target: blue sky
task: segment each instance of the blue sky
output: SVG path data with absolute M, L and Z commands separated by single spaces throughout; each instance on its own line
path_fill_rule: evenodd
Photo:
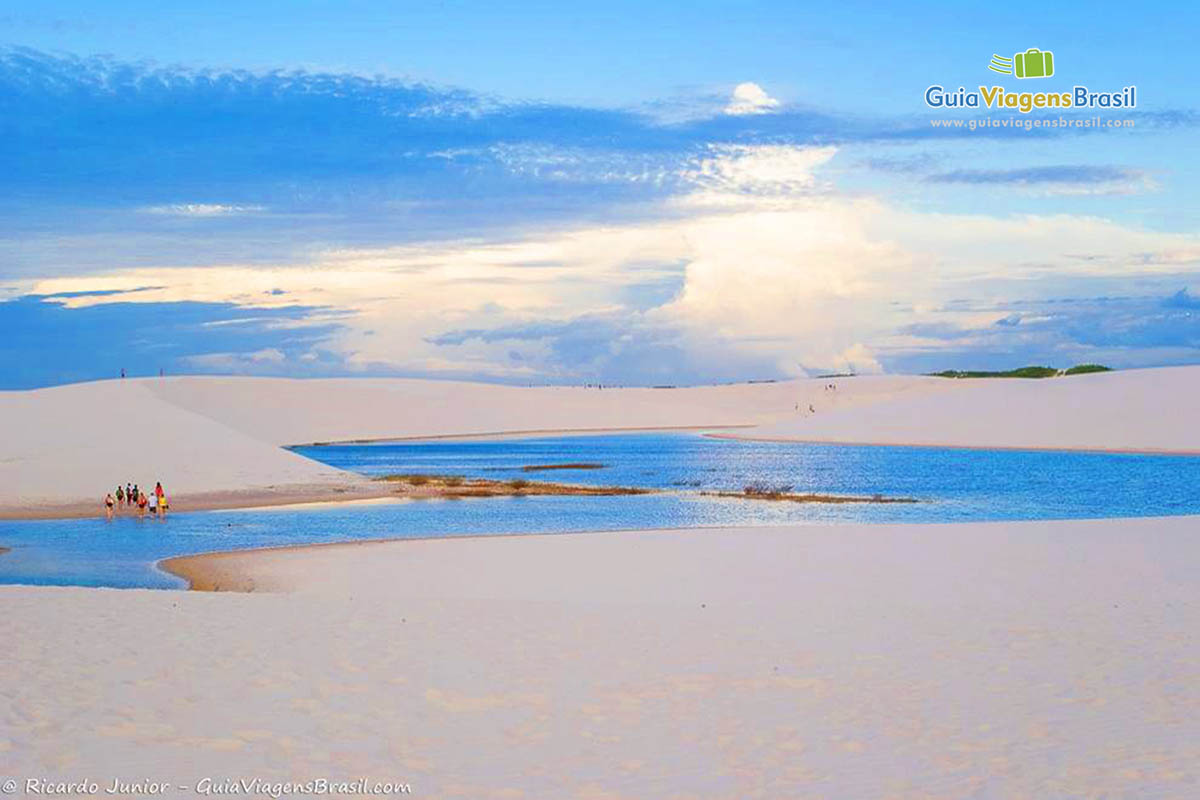
M 0 4 L 0 389 L 130 374 L 221 372 L 294 375 L 389 374 L 531 382 L 692 383 L 842 371 L 904 371 L 1099 360 L 1118 366 L 1197 362 L 1200 351 L 1200 213 L 1196 151 L 1200 101 L 1191 70 L 1199 11 L 1183 4 L 1142 4 L 1135 13 L 1101 14 L 1079 3 L 964 11 L 959 5 L 928 3 L 886 10 L 865 3 L 519 4 L 472 3 L 108 3 Z M 934 111 L 921 98 L 929 84 L 1034 91 L 1139 88 L 1137 110 L 1097 112 L 1133 127 L 1080 130 L 934 129 L 930 119 L 1017 118 L 1016 112 Z M 1055 51 L 1056 77 L 1023 81 L 987 72 L 988 59 L 1030 47 Z M 1030 118 L 1081 118 L 1097 114 L 1035 112 Z

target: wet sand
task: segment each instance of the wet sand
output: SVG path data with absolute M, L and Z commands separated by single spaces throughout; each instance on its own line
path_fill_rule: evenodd
M 169 513 L 192 511 L 251 508 L 323 502 L 344 502 L 392 496 L 395 490 L 380 484 L 366 480 L 359 482 L 348 482 L 336 485 L 300 485 L 173 495 L 169 497 Z M 101 502 L 74 501 L 61 503 L 23 506 L 19 507 L 0 506 L 0 520 L 85 518 L 106 516 Z M 138 512 L 135 506 L 119 506 L 115 512 L 115 516 L 137 516 Z

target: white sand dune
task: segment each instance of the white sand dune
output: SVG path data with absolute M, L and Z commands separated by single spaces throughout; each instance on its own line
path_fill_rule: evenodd
M 1088 449 L 1178 452 L 1200 452 L 1200 367 L 1177 367 L 1098 373 L 1039 380 L 999 379 L 953 380 L 960 390 L 892 397 L 885 402 L 866 405 L 841 403 L 837 392 L 825 397 L 814 414 L 798 415 L 760 426 L 748 436 L 813 441 L 1016 448 Z M 839 391 L 851 382 L 839 381 Z
M 490 538 L 349 545 L 222 556 L 224 572 L 286 594 L 223 594 L 0 586 L 0 639 L 9 647 L 0 676 L 0 757 L 4 776 L 159 777 L 189 783 L 204 777 L 403 780 L 427 798 L 1180 798 L 1200 797 L 1200 638 L 1200 518 L 1045 523 L 815 527 Z
M 800 397 L 816 389 L 807 382 L 767 383 L 675 389 L 528 388 L 428 380 L 380 379 L 301 380 L 257 378 L 187 377 L 180 378 L 101 381 L 26 392 L 0 392 L 0 514 L 84 503 L 91 510 L 117 482 L 164 483 L 176 501 L 204 493 L 241 492 L 253 504 L 281 487 L 347 486 L 362 482 L 355 476 L 326 467 L 281 449 L 285 445 L 322 441 L 525 431 L 737 426 L 774 420 L 792 412 Z M 871 402 L 912 392 L 945 391 L 953 385 L 936 379 L 898 377 L 864 381 L 845 399 L 848 404 Z
M 255 594 L 0 586 L 0 640 L 9 647 L 0 677 L 0 777 L 98 780 L 159 778 L 190 786 L 201 779 L 402 781 L 420 797 L 459 798 L 1188 798 L 1200 796 L 1199 577 L 1200 517 L 1168 519 L 904 526 L 859 525 L 462 539 L 363 544 L 222 555 L 184 562 L 225 587 L 253 586 Z M 118 479 L 162 480 L 179 495 L 286 486 L 357 486 L 361 480 L 294 455 L 279 446 L 308 441 L 548 430 L 746 425 L 738 436 L 976 446 L 1200 450 L 1200 435 L 1190 426 L 1200 367 L 1026 381 L 958 381 L 910 376 L 825 380 L 685 389 L 530 389 L 425 381 L 196 378 L 106 382 L 0 395 L 0 510 L 92 498 Z
M 147 383 L 149 389 L 166 402 L 207 417 L 259 439 L 278 445 L 325 441 L 481 434 L 502 432 L 744 426 L 773 421 L 793 414 L 801 399 L 815 400 L 821 393 L 819 380 L 672 388 L 518 387 L 490 384 L 404 379 L 337 379 L 307 380 L 194 377 Z M 913 394 L 952 390 L 953 382 L 926 377 L 892 376 L 858 379 L 845 393 L 844 404 L 853 407 Z
M 213 493 L 241 492 L 247 502 L 261 502 L 272 493 L 303 487 L 361 486 L 362 480 L 282 450 L 283 445 L 322 441 L 534 431 L 743 426 L 738 436 L 821 441 L 978 446 L 1200 451 L 1200 426 L 1190 424 L 1200 392 L 1200 366 L 1032 380 L 955 380 L 907 376 L 860 377 L 669 389 L 530 388 L 427 380 L 377 379 L 306 380 L 204 377 L 107 381 L 0 395 L 0 516 L 80 506 L 92 514 L 101 497 L 119 481 L 164 482 L 177 501 Z
M 81 384 L 27 392 L 7 392 L 0 395 L 0 508 L 21 509 L 86 500 L 97 508 L 105 492 L 114 491 L 117 483 L 136 482 L 148 489 L 161 479 L 169 490 L 199 493 L 251 486 L 346 482 L 349 476 L 282 449 L 266 445 L 229 426 L 162 400 L 142 381 L 127 380 Z

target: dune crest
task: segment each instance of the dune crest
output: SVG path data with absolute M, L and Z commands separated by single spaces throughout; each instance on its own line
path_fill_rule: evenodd
M 318 442 L 564 431 L 708 429 L 739 437 L 807 441 L 993 447 L 1132 450 L 1200 452 L 1200 429 L 1171 422 L 1190 418 L 1192 400 L 1200 391 L 1200 366 L 1137 370 L 1036 380 L 998 379 L 957 380 L 924 376 L 880 376 L 675 388 L 520 387 L 447 381 L 361 378 L 307 380 L 216 376 L 114 380 L 0 394 L 0 518 L 97 514 L 102 494 L 129 480 L 148 485 L 159 479 L 169 488 L 175 509 L 236 506 L 374 496 L 380 492 L 361 477 L 322 465 L 284 449 L 287 445 Z

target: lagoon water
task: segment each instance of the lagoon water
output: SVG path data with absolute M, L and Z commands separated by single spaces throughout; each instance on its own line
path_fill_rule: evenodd
M 363 539 L 585 531 L 644 528 L 856 522 L 938 522 L 1200 514 L 1200 457 L 1039 451 L 1002 451 L 747 442 L 684 434 L 650 433 L 364 444 L 295 448 L 296 452 L 337 467 L 376 476 L 394 473 L 449 474 L 505 480 L 523 479 L 664 489 L 664 494 L 603 497 L 543 497 L 371 502 L 255 510 L 176 513 L 165 521 L 134 518 L 0 522 L 0 544 L 13 550 L 0 556 L 0 583 L 179 588 L 182 582 L 154 567 L 160 558 L 208 551 Z M 819 493 L 917 498 L 918 504 L 801 504 L 705 496 L 701 491 L 740 490 L 751 483 Z M 598 469 L 527 471 L 524 467 L 567 463 L 600 464 Z

